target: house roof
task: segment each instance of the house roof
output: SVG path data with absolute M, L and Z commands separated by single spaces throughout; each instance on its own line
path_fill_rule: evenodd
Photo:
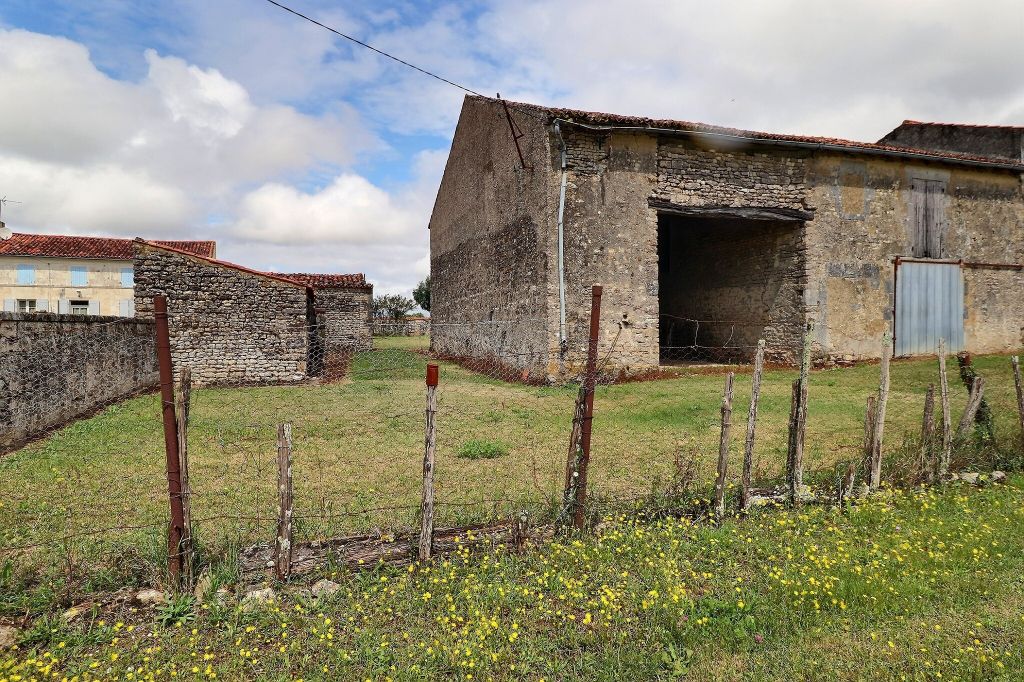
M 638 129 L 652 133 L 673 132 L 712 136 L 753 143 L 790 145 L 811 148 L 831 149 L 853 153 L 867 153 L 916 158 L 964 164 L 989 166 L 1024 172 L 1024 164 L 1008 161 L 1004 158 L 997 158 L 958 152 L 916 149 L 887 144 L 855 141 L 838 138 L 771 133 L 719 126 L 696 122 L 604 113 L 563 108 L 547 107 L 526 103 L 508 102 L 509 106 L 524 113 L 544 116 L 552 121 L 557 120 L 584 127 Z M 466 97 L 483 101 L 499 101 L 471 95 Z
M 943 122 L 934 122 L 920 121 L 907 119 L 900 125 L 909 126 L 925 126 L 950 127 L 980 129 L 1010 130 L 1017 131 L 1024 131 L 1024 125 L 994 124 L 951 123 Z
M 368 284 L 363 273 L 343 274 L 292 273 L 269 273 L 315 288 L 371 288 L 372 285 Z
M 276 273 L 260 271 L 230 262 L 198 254 L 172 246 L 165 242 L 148 241 L 141 239 L 135 239 L 138 243 L 193 257 L 211 264 L 228 268 L 306 289 L 329 288 L 372 288 L 366 281 L 363 273 L 350 274 Z
M 133 239 L 15 233 L 8 239 L 0 241 L 0 256 L 24 256 L 91 259 L 133 260 Z M 169 241 L 161 240 L 150 243 L 173 248 L 194 255 L 213 257 L 216 252 L 216 242 L 203 240 L 199 241 Z
M 136 237 L 136 243 L 187 256 L 215 265 L 276 281 L 305 289 L 312 288 L 302 283 L 274 274 L 260 271 L 226 261 L 210 257 L 204 256 L 171 246 L 164 242 L 148 241 Z

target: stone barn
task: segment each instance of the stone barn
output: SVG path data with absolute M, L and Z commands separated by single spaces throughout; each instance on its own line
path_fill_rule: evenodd
M 930 354 L 944 337 L 951 351 L 1000 352 L 1021 347 L 1024 328 L 1024 220 L 1022 128 L 905 123 L 877 143 L 745 131 L 701 124 L 540 107 L 472 96 L 466 97 L 430 222 L 433 348 L 443 354 L 492 358 L 554 375 L 579 359 L 586 347 L 591 284 L 604 285 L 601 349 L 615 345 L 609 361 L 626 372 L 643 372 L 680 360 L 743 359 L 763 337 L 771 360 L 793 362 L 807 322 L 814 320 L 813 351 L 820 362 L 878 358 L 885 332 L 892 331 L 896 355 Z
M 189 366 L 196 384 L 252 384 L 302 381 L 311 377 L 331 377 L 331 371 L 345 366 L 352 353 L 371 348 L 370 311 L 372 288 L 361 274 L 345 275 L 299 273 L 291 274 L 268 273 L 139 239 L 135 243 L 135 304 L 137 317 L 152 318 L 154 295 L 162 294 L 167 297 L 172 359 L 176 367 Z

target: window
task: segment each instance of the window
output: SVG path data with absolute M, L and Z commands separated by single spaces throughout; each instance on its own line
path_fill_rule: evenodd
M 940 180 L 914 178 L 911 182 L 911 210 L 912 232 L 911 255 L 916 258 L 942 258 L 945 226 L 945 198 L 946 183 Z
M 129 288 L 134 286 L 134 281 L 133 268 L 129 267 L 121 268 L 121 287 Z
M 83 266 L 73 266 L 70 268 L 71 276 L 71 286 L 76 287 L 84 287 L 88 285 L 87 274 L 87 269 Z
M 18 312 L 25 313 L 36 312 L 36 299 L 18 299 L 17 304 Z
M 35 266 L 28 264 L 19 264 L 17 267 L 17 285 L 35 285 Z
M 89 314 L 89 302 L 86 300 L 70 300 L 69 306 L 70 314 L 77 315 L 85 315 Z

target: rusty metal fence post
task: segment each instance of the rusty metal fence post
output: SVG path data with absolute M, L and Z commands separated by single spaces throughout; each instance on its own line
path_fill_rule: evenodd
M 423 468 L 423 481 L 421 511 L 421 529 L 418 550 L 419 559 L 424 561 L 430 559 L 432 552 L 434 517 L 434 466 L 436 446 L 436 416 L 437 406 L 438 366 L 434 364 L 427 364 L 426 383 L 425 440 Z
M 569 464 L 567 468 L 565 496 L 565 507 L 562 513 L 567 515 L 570 507 L 572 511 L 572 525 L 578 529 L 584 528 L 586 520 L 587 475 L 591 449 L 594 396 L 597 379 L 597 363 L 601 302 L 603 290 L 600 285 L 593 285 L 592 290 L 592 302 L 587 357 L 584 375 L 574 417 L 574 422 L 570 445 Z
M 180 463 L 178 446 L 179 442 L 175 409 L 172 363 L 170 347 L 166 297 L 162 295 L 154 296 L 155 329 L 159 372 L 168 487 L 170 510 L 170 522 L 168 532 L 168 570 L 172 583 L 177 587 L 182 571 L 182 541 L 185 534 L 185 530 Z

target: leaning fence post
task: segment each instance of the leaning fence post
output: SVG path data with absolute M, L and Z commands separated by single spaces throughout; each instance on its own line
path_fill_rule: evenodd
M 729 438 L 731 423 L 734 377 L 734 372 L 729 372 L 726 377 L 725 387 L 721 407 L 721 425 L 719 451 L 715 492 L 714 513 L 716 521 L 720 523 L 725 515 L 725 492 L 728 461 Z
M 934 479 L 935 473 L 934 441 L 935 437 L 934 405 L 935 400 L 935 384 L 929 384 L 925 396 L 921 441 L 921 459 L 927 481 L 930 482 Z
M 277 580 L 286 581 L 290 577 L 293 545 L 292 540 L 293 495 L 292 488 L 292 425 L 288 423 L 278 424 L 277 440 L 278 489 L 279 495 L 277 534 L 275 549 L 275 572 Z
M 984 378 L 978 375 L 973 381 L 967 403 L 953 440 L 960 444 L 966 438 L 972 427 L 976 416 L 984 398 Z
M 434 515 L 434 465 L 436 445 L 436 422 L 438 374 L 438 365 L 428 363 L 426 376 L 425 444 L 423 466 L 423 481 L 421 511 L 421 529 L 418 550 L 419 559 L 423 561 L 430 559 L 432 550 Z
M 180 464 L 178 452 L 178 438 L 173 385 L 173 375 L 166 301 L 165 295 L 156 295 L 153 300 L 156 339 L 161 395 L 166 466 L 170 509 L 170 522 L 168 530 L 168 571 L 172 583 L 176 588 L 180 579 L 182 564 L 181 548 L 185 531 Z
M 764 339 L 759 339 L 755 356 L 750 405 L 748 411 L 746 437 L 745 436 L 741 489 L 741 509 L 745 511 L 749 508 L 751 495 L 750 491 L 752 479 L 753 458 L 757 413 L 763 368 L 765 344 Z
M 871 451 L 869 488 L 876 491 L 880 486 L 881 480 L 882 451 L 886 411 L 890 385 L 890 362 L 892 350 L 892 342 L 888 332 L 883 336 L 880 369 L 880 381 L 873 427 Z
M 188 443 L 188 432 L 190 413 L 191 381 L 191 372 L 189 367 L 183 367 L 180 371 L 176 394 L 176 422 L 178 442 L 178 452 L 181 486 L 183 514 L 183 534 L 181 543 L 182 567 L 186 580 L 190 581 L 194 578 L 193 571 L 193 549 L 191 514 L 191 492 L 189 478 Z
M 944 479 L 948 474 L 950 464 L 952 448 L 952 432 L 948 380 L 946 366 L 946 354 L 945 339 L 939 339 L 938 351 L 942 416 L 943 438 L 941 455 L 939 459 L 938 474 L 940 480 Z
M 1011 361 L 1013 369 L 1016 392 L 1018 412 L 1021 428 L 1021 435 L 1022 447 L 1024 447 L 1024 383 L 1022 380 L 1018 356 L 1012 356 Z
M 580 431 L 580 454 L 576 472 L 574 510 L 574 528 L 584 529 L 586 518 L 587 484 L 587 476 L 591 450 L 594 399 L 597 377 L 597 364 L 601 303 L 603 290 L 600 285 L 593 285 L 592 290 L 592 303 L 586 368 L 584 380 L 585 388 L 585 405 Z

